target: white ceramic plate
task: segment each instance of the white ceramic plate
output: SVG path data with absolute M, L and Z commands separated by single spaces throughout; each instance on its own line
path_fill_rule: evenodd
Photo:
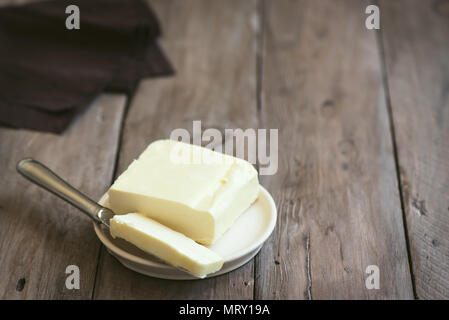
M 271 196 L 265 188 L 261 187 L 259 197 L 253 205 L 243 213 L 226 233 L 215 243 L 208 247 L 222 257 L 225 261 L 221 270 L 206 277 L 211 277 L 223 274 L 238 268 L 253 258 L 259 251 L 272 232 L 275 226 L 277 218 L 277 212 L 275 204 Z M 166 279 L 184 280 L 199 279 L 189 274 L 166 264 L 156 257 L 149 254 L 122 239 L 113 239 L 110 235 L 109 230 L 94 223 L 94 228 L 98 237 L 112 255 L 116 257 L 124 266 L 135 271 L 149 276 Z M 106 193 L 98 202 L 102 205 L 108 207 L 108 195 Z

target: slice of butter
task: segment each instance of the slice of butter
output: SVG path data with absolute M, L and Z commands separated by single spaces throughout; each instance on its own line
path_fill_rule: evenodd
M 131 163 L 127 170 L 121 174 L 108 191 L 111 209 L 118 214 L 122 214 L 130 212 L 139 212 L 196 241 L 207 245 L 215 242 L 256 199 L 259 193 L 258 173 L 248 161 L 230 156 L 197 146 L 171 140 L 160 140 L 150 144 L 137 160 Z
M 119 237 L 133 244 L 142 250 L 154 255 L 174 266 L 183 269 L 196 276 L 202 278 L 209 274 L 220 270 L 223 264 L 223 259 L 213 251 L 199 244 L 180 233 L 170 229 L 163 225 L 151 219 L 136 213 L 131 213 L 124 215 L 115 215 L 110 221 L 110 232 L 113 238 Z

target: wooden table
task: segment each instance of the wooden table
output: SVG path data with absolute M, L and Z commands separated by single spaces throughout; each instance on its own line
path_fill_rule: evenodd
M 378 31 L 365 29 L 365 9 L 372 1 L 335 0 L 263 1 L 156 0 L 150 2 L 160 18 L 164 33 L 161 44 L 177 70 L 176 77 L 143 80 L 131 101 L 122 95 L 104 94 L 61 135 L 0 128 L 0 297 L 4 299 L 228 299 L 408 299 L 449 298 L 449 1 L 379 0 L 382 28 Z M 174 128 L 192 129 L 192 120 L 201 120 L 204 128 L 279 128 L 279 168 L 276 175 L 260 177 L 261 183 L 274 195 L 279 215 L 275 231 L 255 259 L 232 273 L 201 281 L 170 281 L 150 278 L 128 270 L 109 254 L 96 238 L 90 221 L 75 209 L 20 177 L 15 170 L 15 163 L 28 155 L 40 160 L 87 194 L 98 200 L 117 175 L 153 140 L 167 138 Z M 77 265 L 80 269 L 80 290 L 68 290 L 65 285 L 67 265 Z M 365 283 L 368 265 L 378 265 L 380 274 L 380 288 L 368 290 Z

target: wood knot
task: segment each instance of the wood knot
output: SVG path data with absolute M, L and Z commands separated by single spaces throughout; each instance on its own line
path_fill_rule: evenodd
M 335 225 L 334 227 L 334 225 L 330 225 L 326 227 L 324 235 L 325 234 L 327 236 L 328 236 L 330 232 L 334 232 Z
M 357 154 L 357 149 L 353 140 L 351 139 L 345 139 L 338 142 L 338 147 L 342 155 L 348 158 L 351 158 L 352 156 Z
M 324 118 L 330 118 L 334 116 L 335 114 L 335 102 L 331 99 L 327 99 L 322 103 L 321 108 L 321 112 Z
M 431 242 L 431 243 L 433 247 L 437 247 L 441 244 L 440 243 L 437 239 L 433 239 Z
M 426 208 L 426 205 L 425 200 L 419 200 L 417 197 L 412 199 L 412 207 L 416 209 L 418 213 L 419 216 L 426 216 L 428 212 Z
M 24 278 L 20 278 L 17 283 L 16 287 L 16 291 L 21 292 L 24 288 L 25 287 L 26 279 Z

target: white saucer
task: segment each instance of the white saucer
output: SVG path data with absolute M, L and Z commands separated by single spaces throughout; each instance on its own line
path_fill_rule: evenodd
M 221 256 L 225 262 L 221 270 L 207 276 L 207 278 L 223 274 L 238 268 L 253 258 L 259 251 L 272 232 L 275 226 L 277 218 L 277 212 L 275 204 L 271 196 L 265 188 L 261 187 L 259 197 L 253 205 L 242 214 L 228 231 L 215 243 L 208 247 Z M 113 239 L 110 235 L 109 230 L 94 223 L 94 228 L 97 235 L 100 240 L 106 247 L 110 253 L 114 256 L 126 267 L 140 273 L 157 278 L 179 280 L 192 280 L 197 278 L 183 271 L 168 265 L 157 258 L 139 249 L 133 245 L 121 239 Z M 102 205 L 108 207 L 108 195 L 106 194 L 98 201 Z

